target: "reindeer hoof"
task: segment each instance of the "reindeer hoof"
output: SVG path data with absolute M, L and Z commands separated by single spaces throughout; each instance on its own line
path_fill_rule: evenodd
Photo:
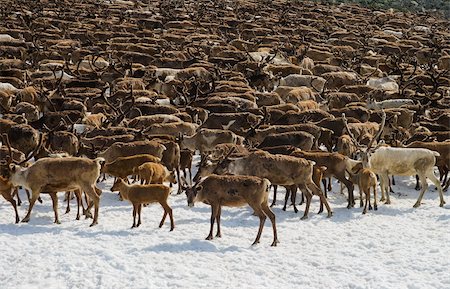
M 174 227 L 171 227 L 170 231 L 173 231 L 174 229 Z
M 24 223 L 28 223 L 30 219 L 31 218 L 27 217 L 21 220 L 23 221 L 20 222 Z
M 208 238 L 207 236 L 205 240 L 212 240 L 214 238 L 212 236 L 208 236 Z
M 274 243 L 271 244 L 272 247 L 276 247 L 279 242 L 280 241 L 276 240 L 272 242 Z
M 60 224 L 62 223 L 58 220 L 59 221 L 54 221 L 54 223 L 59 225 Z
M 91 223 L 90 227 L 92 227 L 98 224 L 96 221 L 92 223 Z
M 252 246 L 259 244 L 259 240 L 257 242 L 256 240 L 253 244 L 252 242 Z
M 418 208 L 420 205 L 420 203 L 418 202 L 416 202 L 413 207 L 416 208 Z
M 331 218 L 333 216 L 333 212 L 329 212 L 331 213 L 328 213 L 327 218 Z
M 387 205 L 391 204 L 391 202 L 392 201 L 388 200 L 384 203 Z
M 305 216 L 301 217 L 301 220 L 305 220 L 308 219 L 308 216 Z
M 440 207 L 443 207 L 445 203 L 445 201 L 444 201 L 440 203 Z

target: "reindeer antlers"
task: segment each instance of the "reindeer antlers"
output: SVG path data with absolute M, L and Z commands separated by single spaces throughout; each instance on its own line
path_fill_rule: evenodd
M 382 133 L 385 126 L 386 120 L 386 114 L 384 110 L 382 108 L 382 118 L 380 126 L 376 134 L 370 141 L 366 149 L 368 152 L 372 146 L 374 142 L 374 141 L 379 139 Z M 348 123 L 344 112 L 342 115 L 342 118 L 346 129 L 349 135 L 350 136 L 357 147 L 361 148 L 364 147 L 360 144 L 359 143 L 351 131 L 348 125 Z
M 345 127 L 349 136 L 350 136 L 356 146 L 360 148 L 361 147 L 362 147 L 357 140 L 350 129 L 348 125 L 348 121 L 347 121 L 345 113 L 342 113 L 342 117 L 344 124 Z
M 30 154 L 22 161 L 18 162 L 14 161 L 12 154 L 12 151 L 8 135 L 7 134 L 3 134 L 2 136 L 3 140 L 6 144 L 8 149 L 9 155 L 9 159 L 7 162 L 8 165 L 12 163 L 16 164 L 17 165 L 22 165 L 27 162 L 36 155 L 37 152 L 41 149 L 43 140 L 43 136 L 41 132 L 39 135 L 39 140 L 38 144 Z
M 380 127 L 375 136 L 375 137 L 372 138 L 368 145 L 367 150 L 369 150 L 370 149 L 372 145 L 375 140 L 378 140 L 382 133 L 385 125 L 386 119 L 386 114 L 384 110 L 382 108 L 382 119 Z

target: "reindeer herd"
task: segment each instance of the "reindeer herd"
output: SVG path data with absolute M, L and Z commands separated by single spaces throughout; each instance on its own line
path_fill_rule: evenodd
M 0 4 L 0 132 L 2 139 L 0 150 L 0 193 L 15 209 L 15 223 L 20 222 L 17 206 L 22 204 L 20 193 L 27 192 L 30 207 L 22 222 L 29 222 L 33 207 L 42 194 L 49 194 L 53 203 L 55 223 L 59 223 L 57 192 L 66 192 L 68 213 L 71 199 L 76 196 L 79 220 L 81 211 L 97 225 L 102 191 L 96 185 L 110 176 L 115 178 L 111 191 L 118 191 L 120 198 L 133 204 L 133 227 L 140 226 L 142 206 L 157 202 L 164 210 L 160 228 L 169 214 L 170 230 L 174 230 L 174 220 L 169 198 L 178 198 L 165 183 L 178 184 L 178 195 L 185 192 L 189 207 L 200 201 L 211 206 L 211 227 L 207 239 L 212 239 L 215 223 L 217 227 L 216 237 L 221 237 L 220 222 L 222 206 L 250 206 L 260 223 L 255 243 L 259 241 L 266 218 L 270 219 L 273 229 L 273 247 L 278 243 L 275 215 L 270 207 L 276 205 L 278 185 L 286 189 L 283 211 L 290 203 L 297 214 L 297 190 L 301 192 L 301 203 L 306 205 L 302 219 L 308 218 L 312 196 L 320 197 L 320 214 L 325 206 L 328 218 L 333 215 L 332 206 L 327 198 L 334 178 L 341 183 L 341 193 L 347 190 L 348 210 L 355 206 L 354 187 L 358 186 L 363 214 L 378 207 L 377 184 L 381 187 L 381 201 L 391 204 L 390 194 L 395 188 L 395 176 L 416 176 L 419 196 L 413 207 L 419 207 L 430 180 L 438 190 L 441 208 L 445 203 L 443 193 L 449 187 L 450 147 L 450 21 L 428 13 L 413 14 L 391 10 L 377 11 L 350 4 L 336 6 L 304 1 L 177 0 L 157 1 L 98 0 L 54 1 L 3 0 Z M 200 162 L 192 164 L 196 152 L 200 155 Z M 273 188 L 273 199 L 269 206 L 269 191 Z M 198 166 L 196 176 L 192 175 L 192 166 Z

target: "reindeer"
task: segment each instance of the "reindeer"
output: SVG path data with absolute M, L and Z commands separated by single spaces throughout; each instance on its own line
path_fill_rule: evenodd
M 268 205 L 268 192 L 270 184 L 269 180 L 251 176 L 227 176 L 211 175 L 196 183 L 190 187 L 184 184 L 183 189 L 186 193 L 189 207 L 193 207 L 195 202 L 203 202 L 211 206 L 211 224 L 209 234 L 205 240 L 212 240 L 214 223 L 217 221 L 217 232 L 216 237 L 221 237 L 220 220 L 222 206 L 241 206 L 247 204 L 253 209 L 255 214 L 259 217 L 260 221 L 259 230 L 253 245 L 255 245 L 259 242 L 266 218 L 269 217 L 272 224 L 274 237 L 271 246 L 276 246 L 279 242 L 277 236 L 277 232 L 275 220 L 275 215 Z
M 261 151 L 252 152 L 242 157 L 231 159 L 227 158 L 233 151 L 231 149 L 225 158 L 217 163 L 200 167 L 198 172 L 194 179 L 195 182 L 201 177 L 212 173 L 217 174 L 251 175 L 269 179 L 272 184 L 287 186 L 298 186 L 303 193 L 307 196 L 306 208 L 302 220 L 307 219 L 312 196 L 312 192 L 316 196 L 317 194 L 326 207 L 328 212 L 328 217 L 332 217 L 332 212 L 327 201 L 319 187 L 316 186 L 312 180 L 313 166 L 315 162 L 298 157 L 278 155 L 274 155 Z
M 68 191 L 80 189 L 86 193 L 92 201 L 87 210 L 89 211 L 93 204 L 95 208 L 94 218 L 91 226 L 97 225 L 98 221 L 99 197 L 96 192 L 95 188 L 95 184 L 100 174 L 100 163 L 104 161 L 103 157 L 93 160 L 76 157 L 67 157 L 65 158 L 44 158 L 37 161 L 27 168 L 23 168 L 15 164 L 10 166 L 10 182 L 15 186 L 20 186 L 32 192 L 29 208 L 27 214 L 22 220 L 22 222 L 29 222 L 32 209 L 41 192 L 49 192 Z
M 442 187 L 439 181 L 434 174 L 433 168 L 436 162 L 436 157 L 441 155 L 437 152 L 428 149 L 418 148 L 397 148 L 381 146 L 379 145 L 372 149 L 372 145 L 382 134 L 386 119 L 386 114 L 382 109 L 382 121 L 379 130 L 366 147 L 362 147 L 358 142 L 348 127 L 345 115 L 343 115 L 344 122 L 350 135 L 355 143 L 358 147 L 364 167 L 369 168 L 380 177 L 380 183 L 382 195 L 381 201 L 386 201 L 385 204 L 390 204 L 389 187 L 389 175 L 400 175 L 407 176 L 418 175 L 423 186 L 418 198 L 414 206 L 416 208 L 420 206 L 424 194 L 428 187 L 427 178 L 429 178 L 438 189 L 440 198 L 440 204 L 441 208 L 445 204 Z

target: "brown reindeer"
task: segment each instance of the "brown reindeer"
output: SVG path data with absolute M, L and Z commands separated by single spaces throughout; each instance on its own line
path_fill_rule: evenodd
M 193 207 L 195 202 L 203 202 L 211 206 L 210 232 L 205 240 L 212 240 L 214 223 L 217 221 L 217 232 L 216 237 L 221 237 L 220 220 L 222 206 L 241 206 L 248 204 L 254 211 L 260 220 L 259 230 L 253 245 L 259 242 L 266 218 L 269 217 L 272 224 L 274 237 L 271 246 L 276 246 L 278 242 L 276 225 L 275 220 L 275 215 L 268 206 L 268 192 L 270 184 L 269 180 L 250 176 L 225 176 L 211 175 L 191 187 L 184 185 L 183 188 L 186 192 L 189 207 Z

